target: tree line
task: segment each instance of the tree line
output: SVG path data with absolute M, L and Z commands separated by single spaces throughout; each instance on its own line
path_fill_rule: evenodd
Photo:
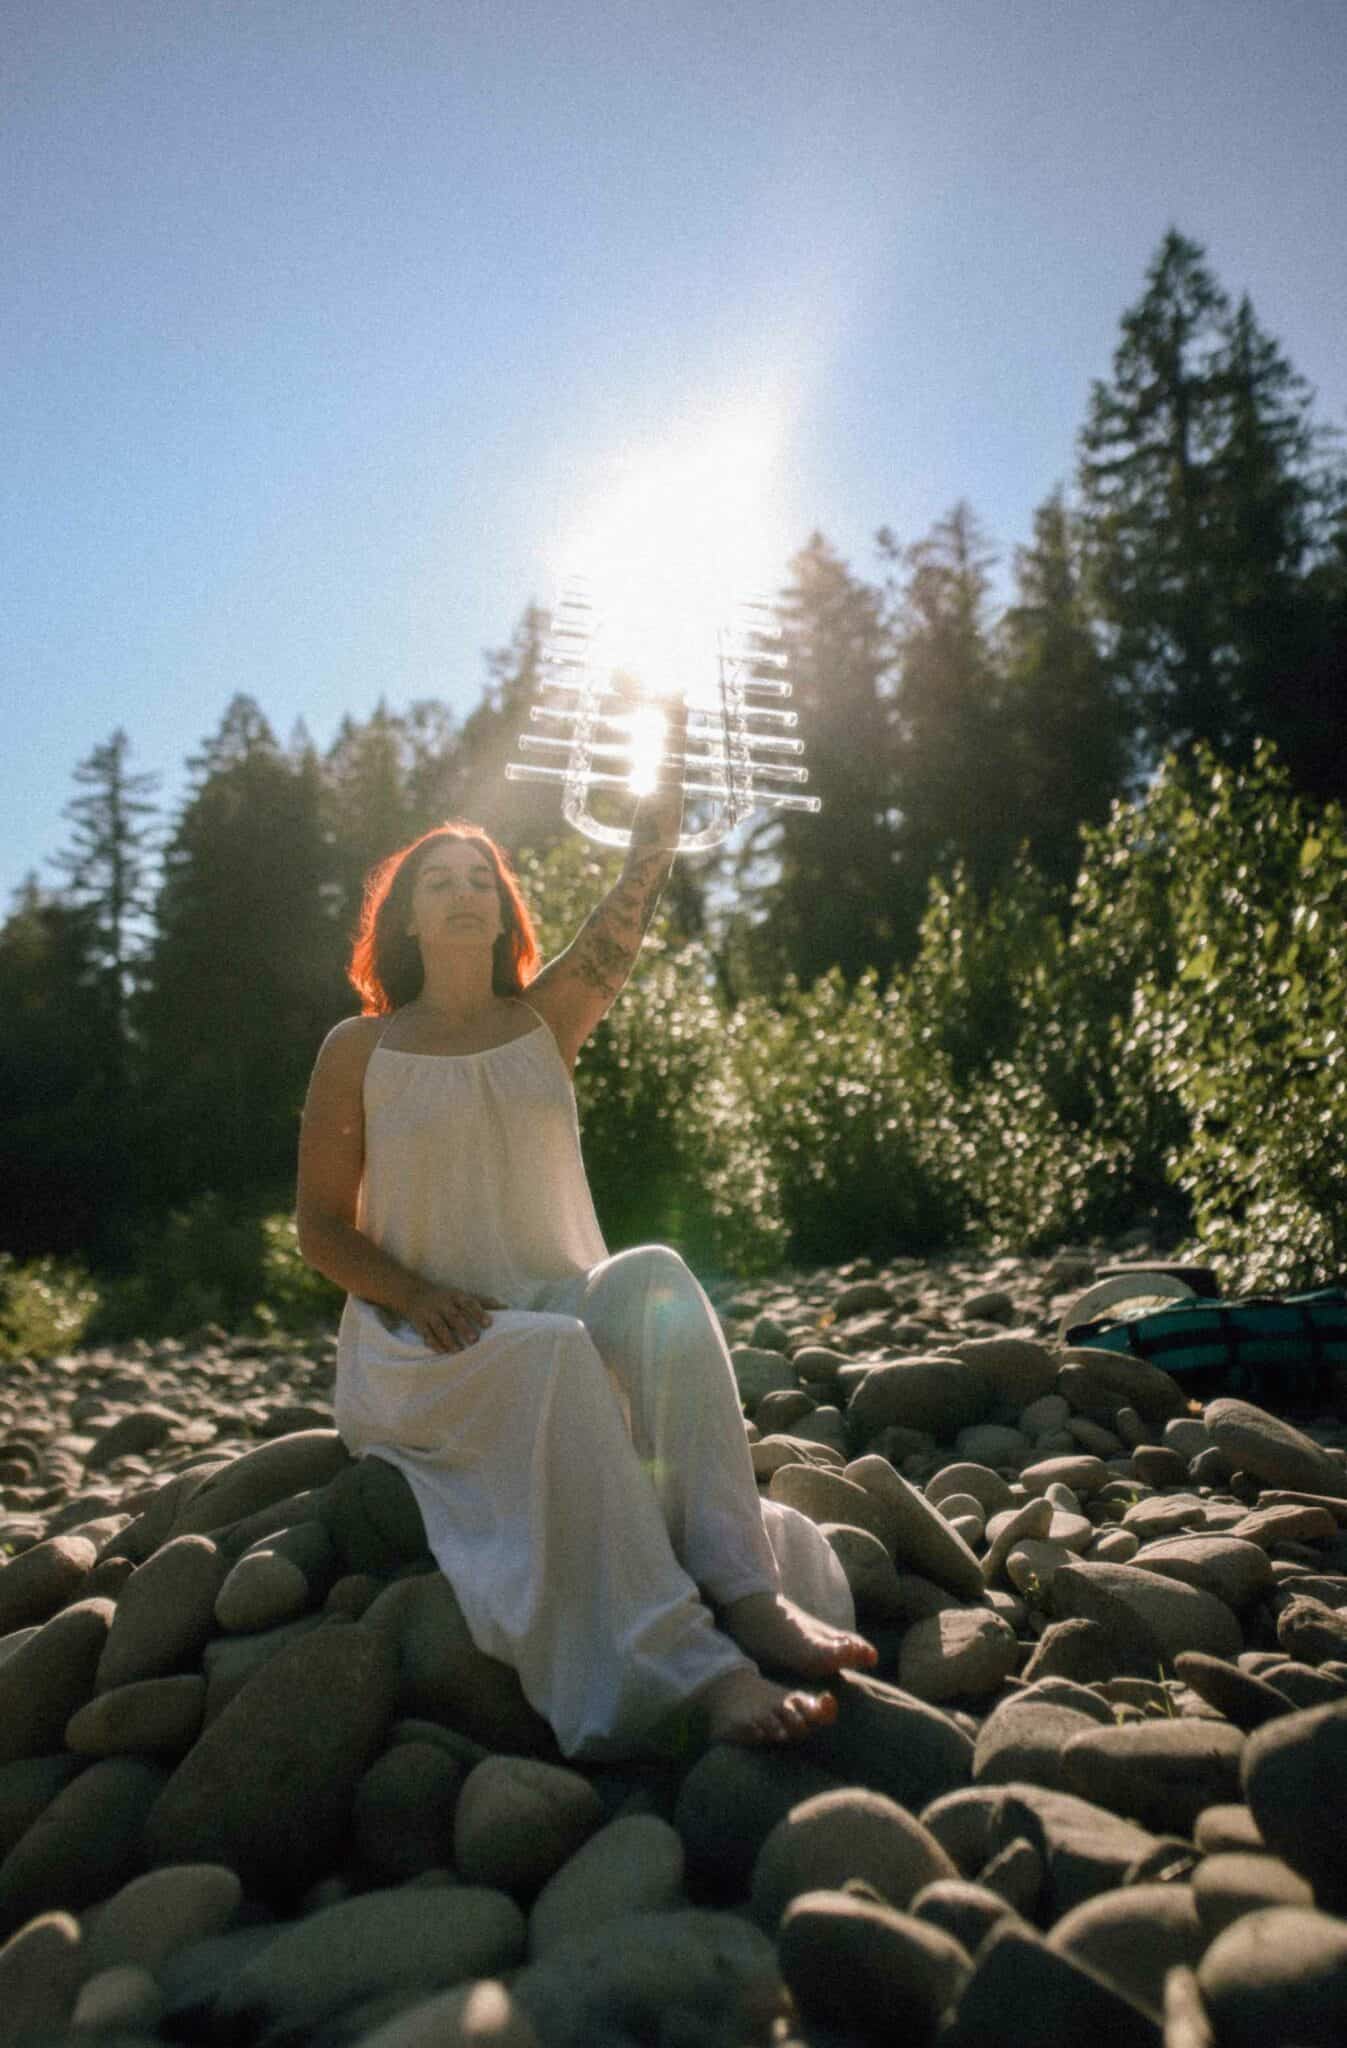
M 719 857 L 677 864 L 667 903 L 669 937 L 700 942 L 722 1011 L 785 1003 L 829 972 L 882 985 L 912 968 L 935 902 L 986 906 L 1027 863 L 1046 906 L 1069 918 L 1083 835 L 1145 791 L 1162 757 L 1192 753 L 1239 768 L 1270 742 L 1295 797 L 1313 808 L 1347 795 L 1341 736 L 1347 704 L 1347 466 L 1307 387 L 1243 299 L 1232 305 L 1195 242 L 1169 231 L 1121 325 L 1110 373 L 1092 386 L 1073 474 L 1034 513 L 1032 539 L 1013 550 L 1013 600 L 992 605 L 993 549 L 962 500 L 924 536 L 905 542 L 884 529 L 864 574 L 815 533 L 792 562 L 778 604 L 819 815 L 761 817 Z M 79 763 L 54 883 L 28 877 L 0 931 L 0 1243 L 21 1254 L 78 1252 L 114 1270 L 134 1260 L 145 1222 L 208 1190 L 227 1198 L 283 1188 L 292 1173 L 298 1103 L 321 1034 L 353 1006 L 342 967 L 366 872 L 380 855 L 449 815 L 477 818 L 540 880 L 574 868 L 557 806 L 502 775 L 534 698 L 548 619 L 530 605 L 506 648 L 490 658 L 480 702 L 461 722 L 435 701 L 347 720 L 324 750 L 301 728 L 282 742 L 252 698 L 237 696 L 195 757 L 177 814 L 164 818 L 120 728 Z M 997 1015 L 986 1015 L 971 1062 L 994 1050 Z

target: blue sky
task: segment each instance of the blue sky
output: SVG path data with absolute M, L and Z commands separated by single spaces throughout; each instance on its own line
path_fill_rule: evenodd
M 1242 292 L 1315 390 L 1317 418 L 1347 428 L 1347 160 L 1341 129 L 1347 74 L 1347 9 L 1340 0 L 722 0 L 676 4 L 444 0 L 8 0 L 0 59 L 0 684 L 9 743 L 0 755 L 0 892 L 61 847 L 72 767 L 119 724 L 173 801 L 185 762 L 238 689 L 253 692 L 282 736 L 301 717 L 325 744 L 343 714 L 435 695 L 465 713 L 481 693 L 484 649 L 506 642 L 526 602 L 551 596 L 558 543 L 633 446 L 650 451 L 767 397 L 779 432 L 769 518 L 785 556 L 817 526 L 863 571 L 879 524 L 912 541 L 964 496 L 1005 558 L 1030 535 L 1033 506 L 1070 473 L 1091 379 L 1107 373 L 1119 321 L 1170 223 L 1199 241 L 1228 293 Z

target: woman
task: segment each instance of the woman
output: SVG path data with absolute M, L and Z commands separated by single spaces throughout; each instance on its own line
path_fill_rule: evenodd
M 423 1514 L 430 1549 L 453 1586 L 477 1645 L 512 1665 L 567 1755 L 606 1755 L 639 1748 L 671 1713 L 694 1704 L 712 1741 L 789 1742 L 836 1718 L 834 1695 L 768 1682 L 759 1662 L 814 1681 L 876 1660 L 872 1645 L 785 1598 L 771 1528 L 814 1606 L 850 1622 L 850 1604 L 832 1553 L 812 1524 L 758 1499 L 725 1341 L 704 1293 L 679 1257 L 658 1246 L 607 1257 L 581 1164 L 571 1075 L 577 1053 L 626 983 L 671 864 L 678 800 L 660 791 L 642 802 L 624 872 L 569 947 L 542 970 L 527 912 L 499 851 L 482 830 L 459 821 L 424 836 L 373 871 L 350 971 L 365 1012 L 337 1026 L 322 1046 L 309 1089 L 301 1142 L 298 1218 L 302 1256 L 349 1293 L 339 1339 L 335 1419 L 350 1450 L 384 1457 L 406 1475 Z

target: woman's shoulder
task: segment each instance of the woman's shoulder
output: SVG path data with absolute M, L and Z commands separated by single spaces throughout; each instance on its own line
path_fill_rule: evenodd
M 323 1042 L 318 1057 L 320 1066 L 338 1072 L 362 1072 L 389 1021 L 387 1016 L 359 1015 L 342 1020 L 330 1030 Z

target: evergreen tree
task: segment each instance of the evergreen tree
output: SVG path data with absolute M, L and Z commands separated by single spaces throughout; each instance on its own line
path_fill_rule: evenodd
M 1018 841 L 1028 833 L 1031 822 L 1017 782 L 1018 762 L 989 608 L 991 555 L 969 505 L 961 500 L 925 539 L 901 551 L 886 534 L 880 537 L 897 569 L 894 594 L 898 658 L 896 799 L 901 819 L 898 836 L 908 901 L 919 917 L 930 877 L 963 863 L 981 896 L 1008 870 Z
M 835 965 L 851 980 L 873 964 L 887 971 L 916 923 L 917 906 L 904 900 L 895 856 L 891 682 L 893 655 L 881 591 L 857 578 L 822 536 L 816 533 L 791 564 L 791 582 L 780 598 L 779 616 L 809 778 L 808 793 L 822 799 L 819 814 L 761 811 L 748 828 L 735 856 L 739 897 L 725 937 L 731 978 L 777 994 L 789 974 L 806 985 Z
M 63 813 L 73 826 L 71 844 L 55 860 L 66 876 L 69 901 L 90 911 L 91 959 L 97 978 L 87 1000 L 97 1000 L 105 1040 L 101 1065 L 113 1087 L 124 1081 L 126 1068 L 127 1016 L 135 963 L 144 945 L 140 921 L 151 911 L 153 828 L 149 822 L 158 815 L 152 799 L 159 777 L 129 770 L 130 745 L 125 731 L 119 728 L 74 769 L 74 778 L 84 792 L 71 800 Z
M 297 760 L 282 752 L 255 701 L 240 695 L 229 705 L 219 730 L 189 764 L 196 778 L 166 850 L 148 984 L 141 1008 L 150 1091 L 148 1117 L 159 1193 L 174 1198 L 211 1189 L 225 1191 L 290 1176 L 304 1082 L 322 1032 L 350 1004 L 338 985 L 341 938 L 333 915 L 319 767 L 311 752 Z
M 1108 630 L 1114 674 L 1136 707 L 1153 755 L 1200 738 L 1229 759 L 1243 758 L 1259 734 L 1281 744 L 1304 719 L 1290 707 L 1316 635 L 1305 579 L 1323 518 L 1326 477 L 1317 459 L 1322 437 L 1311 424 L 1309 390 L 1257 322 L 1247 298 L 1233 311 L 1196 245 L 1171 228 L 1154 259 L 1140 301 L 1123 315 L 1111 382 L 1096 382 L 1080 442 L 1079 485 L 1092 598 Z
M 1000 641 L 1004 670 L 1004 712 L 1008 761 L 1014 772 L 1022 839 L 1036 868 L 1061 893 L 1070 892 L 1080 864 L 1080 825 L 1104 823 L 1113 799 L 1125 791 L 1132 766 L 1129 721 L 1086 609 L 1075 524 L 1059 488 L 1035 511 L 1033 544 L 1014 550 L 1018 599 L 1001 618 Z
M 102 943 L 95 910 L 44 890 L 32 874 L 16 893 L 10 913 L 0 928 L 0 982 L 6 997 L 0 1008 L 0 1244 L 21 1254 L 88 1249 L 110 1201 L 125 1198 L 124 1171 L 110 1117 L 105 1075 L 106 1021 L 102 1001 Z

